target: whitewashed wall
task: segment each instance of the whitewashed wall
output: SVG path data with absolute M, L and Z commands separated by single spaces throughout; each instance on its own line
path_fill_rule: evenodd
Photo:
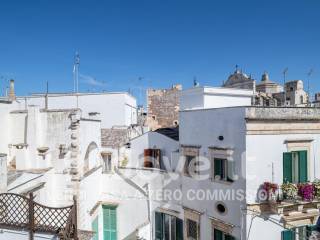
M 110 128 L 113 126 L 127 126 L 131 124 L 136 124 L 137 119 L 137 115 L 136 111 L 137 107 L 135 98 L 127 93 L 89 93 L 87 94 L 81 93 L 77 95 L 69 94 L 49 94 L 48 99 L 48 109 L 58 109 L 79 108 L 82 110 L 84 118 L 97 118 L 102 120 L 101 124 L 102 128 Z M 41 96 L 31 95 L 33 96 L 22 97 L 18 97 L 18 100 L 22 102 L 21 107 L 24 108 L 24 103 L 27 99 L 27 105 L 38 105 L 42 108 L 46 107 L 45 106 L 45 97 Z M 92 117 L 87 114 L 91 112 L 97 112 L 101 114 L 96 117 Z
M 309 180 L 312 181 L 316 178 L 320 178 L 320 134 L 275 134 L 273 135 L 246 135 L 246 142 L 247 147 L 246 158 L 246 168 L 247 182 L 246 186 L 247 192 L 247 199 L 248 203 L 253 203 L 257 201 L 256 196 L 254 195 L 265 181 L 272 182 L 272 172 L 274 172 L 274 183 L 281 184 L 283 183 L 283 153 L 288 152 L 286 140 L 293 140 L 314 139 L 311 143 L 311 147 L 308 158 Z M 273 171 L 272 168 L 272 162 L 273 164 Z
M 139 168 L 143 167 L 144 155 L 144 149 L 154 148 L 157 149 L 161 149 L 162 155 L 163 160 L 168 162 L 167 166 L 171 166 L 172 154 L 178 150 L 179 150 L 179 142 L 159 133 L 150 131 L 142 135 L 131 140 L 131 157 L 128 164 L 129 167 L 134 167 Z
M 241 158 L 246 146 L 245 143 L 245 131 L 244 108 L 238 108 L 233 108 L 209 109 L 189 111 L 180 111 L 180 144 L 189 145 L 201 146 L 200 151 L 200 156 L 209 157 L 209 146 L 233 148 L 234 168 L 234 174 L 241 176 Z M 227 208 L 227 214 L 223 215 L 219 214 L 214 207 L 217 201 L 204 200 L 200 202 L 198 201 L 191 201 L 184 198 L 182 204 L 187 207 L 205 213 L 202 217 L 201 234 L 206 239 L 210 239 L 211 231 L 208 231 L 208 226 L 210 223 L 209 216 L 214 217 L 235 225 L 233 235 L 237 237 L 240 236 L 240 225 L 241 215 L 240 206 L 245 204 L 245 201 L 224 201 Z M 212 182 L 211 179 L 201 181 L 192 179 L 188 177 L 182 176 L 182 189 L 185 194 L 189 189 L 218 190 L 230 190 L 245 189 L 245 180 L 240 178 L 231 184 L 226 183 Z M 221 141 L 217 137 L 223 136 L 225 140 Z
M 239 106 L 250 106 L 252 100 L 253 94 L 253 90 L 233 89 L 228 88 L 208 87 L 196 87 L 184 90 L 181 92 L 180 103 L 180 109 L 182 110 L 214 108 L 219 108 Z

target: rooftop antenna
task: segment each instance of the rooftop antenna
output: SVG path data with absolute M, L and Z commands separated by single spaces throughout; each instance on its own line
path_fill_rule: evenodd
M 283 72 L 283 80 L 284 94 L 284 103 L 286 106 L 286 90 L 285 86 L 286 82 L 286 78 L 288 70 L 288 67 L 286 67 Z
M 80 56 L 78 52 L 75 53 L 74 62 L 73 72 L 74 88 L 74 93 L 78 93 L 79 91 L 79 70 L 80 60 Z
M 142 81 L 144 78 L 145 77 L 140 77 L 138 78 L 139 84 L 139 88 L 140 92 L 139 97 L 140 104 L 142 105 L 142 98 L 143 92 Z
M 308 106 L 310 103 L 310 78 L 313 73 L 313 72 L 314 71 L 312 67 L 307 74 L 307 86 L 308 100 Z
M 237 63 L 235 66 L 235 72 L 238 72 L 239 65 Z
M 45 103 L 45 109 L 48 110 L 48 99 L 49 85 L 47 80 L 46 84 L 46 88 Z

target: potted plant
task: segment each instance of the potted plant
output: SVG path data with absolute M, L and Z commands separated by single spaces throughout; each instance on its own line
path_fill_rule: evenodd
M 295 184 L 291 183 L 284 183 L 283 185 L 282 183 L 281 189 L 283 194 L 283 198 L 289 200 L 296 200 L 298 195 L 298 188 Z
M 314 190 L 314 194 L 315 198 L 320 199 L 320 181 L 319 179 L 315 179 L 313 183 Z
M 277 195 L 276 193 L 278 189 L 279 188 L 277 184 L 269 182 L 264 182 L 263 186 L 263 190 L 266 192 L 267 196 L 267 200 L 276 200 L 276 195 Z
M 313 184 L 307 183 L 303 184 L 299 184 L 298 187 L 299 190 L 298 193 L 302 198 L 305 201 L 312 201 L 314 198 L 314 188 Z

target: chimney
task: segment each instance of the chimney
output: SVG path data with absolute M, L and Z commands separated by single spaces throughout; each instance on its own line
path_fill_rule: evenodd
M 7 156 L 6 154 L 0 153 L 0 193 L 6 193 L 7 191 Z
M 10 80 L 9 95 L 9 100 L 14 101 L 16 99 L 14 87 L 14 80 L 12 79 Z

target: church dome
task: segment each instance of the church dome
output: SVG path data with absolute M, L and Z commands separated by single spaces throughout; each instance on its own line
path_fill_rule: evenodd
M 244 83 L 244 82 L 253 81 L 253 79 L 241 71 L 237 69 L 234 73 L 229 76 L 227 81 L 225 82 L 224 86 L 231 86 L 235 84 Z

